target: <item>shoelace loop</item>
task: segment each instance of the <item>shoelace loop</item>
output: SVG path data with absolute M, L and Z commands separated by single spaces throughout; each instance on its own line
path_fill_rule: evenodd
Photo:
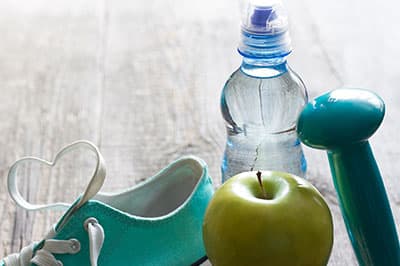
M 32 262 L 39 266 L 47 266 L 62 265 L 62 261 L 57 261 L 53 254 L 74 254 L 80 251 L 80 243 L 77 239 L 61 240 L 53 239 L 57 232 L 59 232 L 70 219 L 76 211 L 94 196 L 97 194 L 104 182 L 106 174 L 105 162 L 97 147 L 93 143 L 83 140 L 79 140 L 68 145 L 61 149 L 51 162 L 40 158 L 30 156 L 21 158 L 14 163 L 11 167 L 8 174 L 8 188 L 10 195 L 18 205 L 27 210 L 52 210 L 69 208 L 55 227 L 51 229 L 44 239 L 44 240 L 38 243 L 34 243 L 22 249 L 19 253 L 12 254 L 2 260 L 6 266 L 30 266 Z M 18 169 L 20 165 L 29 161 L 41 163 L 50 167 L 54 167 L 59 159 L 65 154 L 79 147 L 88 149 L 94 153 L 96 157 L 96 166 L 88 184 L 85 190 L 77 202 L 70 208 L 70 204 L 61 202 L 41 205 L 33 204 L 23 198 L 18 188 Z M 92 266 L 97 266 L 97 262 L 104 240 L 104 231 L 102 227 L 95 218 L 90 218 L 84 223 L 84 227 L 88 233 L 90 257 L 90 262 Z
M 14 253 L 3 259 L 6 266 L 29 266 L 33 263 L 39 266 L 52 266 L 56 265 L 63 266 L 62 262 L 57 260 L 53 254 L 77 254 L 81 249 L 80 242 L 76 239 L 63 240 L 47 239 L 40 243 L 34 243 L 23 248 L 20 253 Z M 84 226 L 88 233 L 90 257 L 91 266 L 97 266 L 97 263 L 104 240 L 104 231 L 102 227 L 95 218 L 90 218 L 85 221 Z M 34 250 L 37 245 L 42 245 L 42 247 L 33 254 Z M 48 235 L 54 235 L 54 229 L 53 229 Z

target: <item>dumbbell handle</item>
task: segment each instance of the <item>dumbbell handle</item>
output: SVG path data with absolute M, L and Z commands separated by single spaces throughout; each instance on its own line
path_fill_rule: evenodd
M 380 173 L 369 144 L 368 140 L 379 127 L 384 118 L 385 108 L 383 100 L 373 92 L 362 89 L 345 88 L 331 91 L 316 98 L 305 106 L 298 119 L 297 130 L 300 138 L 304 144 L 314 148 L 327 150 L 331 171 L 347 230 L 360 266 L 400 266 L 400 247 L 393 218 L 386 193 Z
M 358 260 L 361 266 L 396 266 L 400 265 L 400 249 L 396 229 L 387 197 L 380 173 L 369 144 L 368 141 L 352 144 L 333 151 L 328 151 L 328 156 L 335 187 L 337 191 L 344 220 Z

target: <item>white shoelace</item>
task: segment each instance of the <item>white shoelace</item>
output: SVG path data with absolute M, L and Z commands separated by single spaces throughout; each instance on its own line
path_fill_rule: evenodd
M 63 240 L 47 239 L 38 244 L 43 246 L 33 254 L 33 250 L 38 243 L 34 243 L 22 249 L 20 253 L 14 253 L 3 259 L 6 266 L 29 266 L 33 263 L 39 266 L 46 266 L 63 265 L 62 262 L 58 261 L 53 254 L 75 254 L 79 252 L 81 248 L 79 241 L 75 239 Z M 91 266 L 97 266 L 97 263 L 104 240 L 104 231 L 101 225 L 92 217 L 85 221 L 84 227 L 88 231 L 90 258 Z M 54 229 L 47 235 L 54 235 L 55 233 Z
M 47 161 L 43 159 L 35 157 L 24 157 L 16 161 L 11 167 L 8 174 L 8 188 L 10 195 L 18 205 L 26 210 L 34 211 L 35 210 L 51 210 L 68 209 L 63 218 L 57 225 L 57 227 L 52 229 L 41 242 L 35 243 L 23 248 L 19 253 L 12 254 L 2 260 L 6 266 L 30 266 L 32 262 L 39 266 L 48 266 L 63 265 L 61 261 L 57 261 L 53 254 L 77 254 L 81 249 L 79 241 L 75 239 L 63 240 L 52 239 L 56 234 L 56 230 L 59 231 L 68 221 L 78 209 L 90 199 L 97 194 L 104 182 L 106 174 L 105 162 L 97 147 L 92 142 L 81 140 L 72 143 L 61 149 L 56 155 L 53 161 Z M 58 160 L 65 154 L 79 147 L 85 148 L 94 152 L 96 159 L 96 166 L 92 176 L 84 192 L 77 203 L 70 209 L 70 204 L 61 202 L 41 205 L 33 204 L 25 200 L 20 193 L 18 187 L 18 177 L 17 172 L 19 166 L 28 161 L 41 163 L 50 167 L 55 166 Z M 97 262 L 104 240 L 105 235 L 102 227 L 95 218 L 90 218 L 85 221 L 84 226 L 88 234 L 89 242 L 90 260 L 91 266 L 97 266 Z M 35 253 L 34 251 L 37 244 L 41 246 Z

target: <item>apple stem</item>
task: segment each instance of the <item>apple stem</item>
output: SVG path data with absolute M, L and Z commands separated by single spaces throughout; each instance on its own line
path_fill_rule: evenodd
M 261 175 L 263 174 L 259 171 L 257 171 L 256 176 L 257 174 L 257 178 L 261 188 L 263 195 L 265 199 L 268 199 L 267 194 L 263 186 Z

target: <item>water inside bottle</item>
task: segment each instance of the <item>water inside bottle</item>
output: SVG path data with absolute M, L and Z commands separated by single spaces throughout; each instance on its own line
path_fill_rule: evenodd
M 238 173 L 253 170 L 271 170 L 288 172 L 303 177 L 306 170 L 306 164 L 300 143 L 295 130 L 296 120 L 307 98 L 304 86 L 299 77 L 289 69 L 273 77 L 263 78 L 251 76 L 238 69 L 227 82 L 222 93 L 221 102 L 221 108 L 226 124 L 228 134 L 225 152 L 221 168 L 222 168 L 223 181 Z

